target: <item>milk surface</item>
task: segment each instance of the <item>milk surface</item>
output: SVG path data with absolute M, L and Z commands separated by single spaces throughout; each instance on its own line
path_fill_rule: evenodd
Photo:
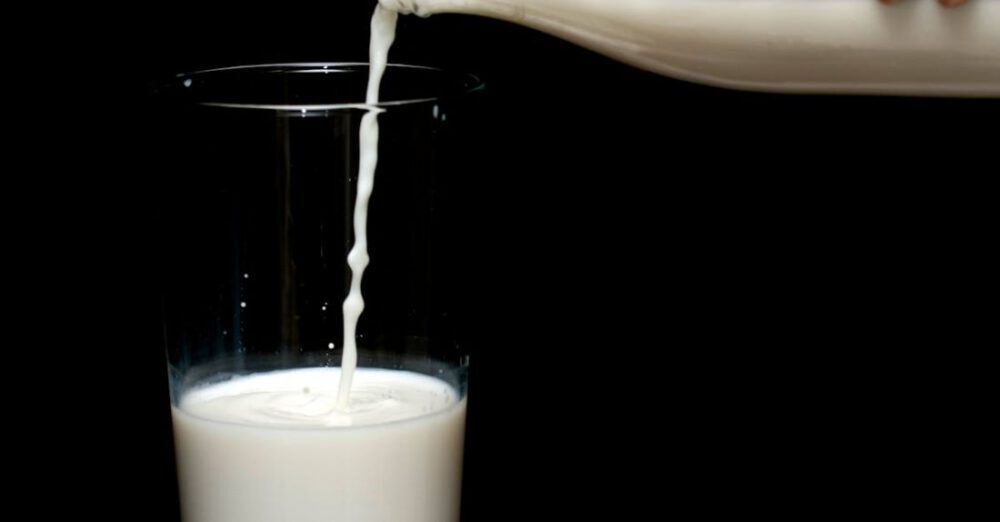
M 359 368 L 354 375 L 350 413 L 339 410 L 336 403 L 341 375 L 340 368 L 306 368 L 254 374 L 192 389 L 182 396 L 173 410 L 173 416 L 182 511 L 184 522 L 272 522 L 285 520 L 299 522 L 453 522 L 458 520 L 466 402 L 455 389 L 440 379 L 406 371 Z

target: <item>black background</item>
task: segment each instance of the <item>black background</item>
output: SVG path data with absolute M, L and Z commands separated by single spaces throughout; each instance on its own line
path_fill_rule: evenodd
M 466 224 L 471 333 L 474 355 L 465 501 L 467 521 L 558 519 L 588 515 L 621 520 L 690 509 L 765 514 L 845 510 L 888 493 L 877 486 L 909 468 L 892 425 L 919 402 L 916 388 L 900 395 L 884 382 L 900 377 L 944 326 L 926 316 L 943 287 L 963 285 L 962 264 L 981 243 L 971 231 L 980 219 L 979 184 L 990 174 L 997 101 L 872 97 L 783 96 L 725 91 L 664 78 L 636 70 L 534 31 L 491 20 L 443 15 L 429 19 L 403 18 L 391 60 L 480 73 L 488 85 L 481 114 L 482 157 L 468 167 Z M 150 82 L 186 70 L 246 63 L 366 60 L 369 1 L 321 5 L 214 8 L 173 2 L 151 9 L 64 12 L 23 40 L 34 58 L 24 65 L 26 117 L 19 135 L 41 138 L 12 153 L 27 176 L 9 175 L 12 257 L 21 264 L 9 286 L 25 290 L 14 331 L 26 334 L 16 353 L 29 356 L 26 368 L 53 368 L 51 384 L 30 379 L 26 395 L 60 399 L 53 411 L 30 420 L 25 441 L 42 446 L 43 463 L 24 474 L 24 484 L 58 490 L 57 501 L 36 508 L 102 515 L 111 520 L 171 520 L 176 516 L 167 404 L 149 229 L 152 184 L 143 177 L 140 149 L 143 92 Z M 101 397 L 131 389 L 123 404 L 108 407 Z

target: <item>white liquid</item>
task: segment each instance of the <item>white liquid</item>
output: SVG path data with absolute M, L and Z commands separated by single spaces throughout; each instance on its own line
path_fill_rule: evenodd
M 184 522 L 334 522 L 455 522 L 458 518 L 466 403 L 449 384 L 434 378 L 408 372 L 362 368 L 355 373 L 350 414 L 335 408 L 341 374 L 338 368 L 312 368 L 256 374 L 186 392 L 173 412 L 182 511 Z
M 354 371 L 357 363 L 356 327 L 364 306 L 361 285 L 364 271 L 369 262 L 367 247 L 367 224 L 368 204 L 373 188 L 375 171 L 377 166 L 379 134 L 378 117 L 379 110 L 373 109 L 363 116 L 359 136 L 359 172 L 353 222 L 355 242 L 348 255 L 348 263 L 352 274 L 350 290 L 343 304 L 344 351 L 341 366 L 344 372 L 338 394 L 337 406 L 342 412 L 350 409 L 350 396 Z M 366 105 L 378 104 L 381 80 L 387 64 L 388 53 L 394 40 L 397 17 L 396 12 L 385 9 L 378 5 L 371 20 L 370 63 Z
M 1000 97 L 1000 0 L 975 0 L 959 8 L 944 9 L 932 1 L 914 0 L 889 7 L 872 0 L 379 0 L 388 8 L 425 15 L 437 13 L 462 13 L 494 17 L 542 30 L 635 66 L 682 79 L 731 88 L 785 92 L 870 93 Z

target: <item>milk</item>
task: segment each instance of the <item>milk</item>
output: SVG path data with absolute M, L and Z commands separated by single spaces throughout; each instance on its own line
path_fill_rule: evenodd
M 466 403 L 456 390 L 442 380 L 410 372 L 361 368 L 355 371 L 350 414 L 336 409 L 341 373 L 339 368 L 308 368 L 259 373 L 193 389 L 182 396 L 173 412 L 182 512 L 184 522 L 453 522 L 458 520 L 461 470 Z
M 355 241 L 347 257 L 352 276 L 349 293 L 343 304 L 344 348 L 341 365 L 344 371 L 338 395 L 338 408 L 346 412 L 349 408 L 353 372 L 357 363 L 356 326 L 364 307 L 361 285 L 364 271 L 369 262 L 367 247 L 367 217 L 368 205 L 374 184 L 374 176 L 378 161 L 379 128 L 378 119 L 379 109 L 372 107 L 362 118 L 359 134 L 359 171 L 353 221 Z M 370 56 L 369 76 L 365 103 L 372 106 L 378 103 L 381 80 L 387 65 L 388 53 L 394 40 L 397 17 L 396 12 L 382 8 L 379 4 L 375 9 L 371 22 Z
M 730 88 L 784 92 L 899 94 L 948 96 L 1000 96 L 1000 0 L 975 0 L 959 8 L 943 9 L 935 1 L 913 0 L 889 7 L 874 0 L 379 0 L 388 8 L 424 16 L 437 13 L 463 13 L 497 18 L 539 29 L 635 66 L 682 79 Z

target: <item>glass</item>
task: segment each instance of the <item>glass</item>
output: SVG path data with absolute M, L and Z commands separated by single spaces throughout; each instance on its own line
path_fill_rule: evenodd
M 281 64 L 220 69 L 181 75 L 157 88 L 154 97 L 155 125 L 152 160 L 160 185 L 163 318 L 183 520 L 187 522 L 318 521 L 458 521 L 468 361 L 453 320 L 455 286 L 448 278 L 457 240 L 450 234 L 448 177 L 456 170 L 448 152 L 460 142 L 466 95 L 483 87 L 475 77 L 430 68 L 391 65 L 385 74 L 378 107 L 363 105 L 368 73 L 367 64 Z M 353 215 L 359 163 L 359 127 L 364 114 L 379 110 L 380 152 L 367 224 L 370 261 L 363 278 L 364 312 L 358 324 L 358 365 L 349 414 L 332 407 L 343 346 L 343 303 L 352 280 L 346 257 L 354 242 Z M 380 417 L 387 401 L 407 402 L 415 392 L 418 407 L 396 417 Z

